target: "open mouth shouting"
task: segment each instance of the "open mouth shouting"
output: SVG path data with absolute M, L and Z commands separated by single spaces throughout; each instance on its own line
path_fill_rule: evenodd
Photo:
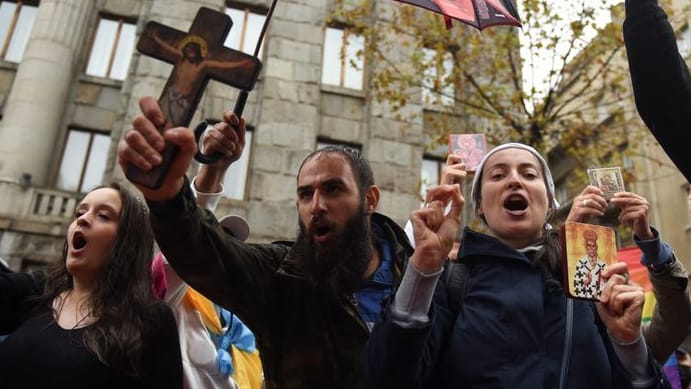
M 528 204 L 528 200 L 523 196 L 519 194 L 511 194 L 504 200 L 503 205 L 507 212 L 512 215 L 519 216 L 523 215 L 527 212 Z
M 72 237 L 71 244 L 72 252 L 77 253 L 82 251 L 87 245 L 87 240 L 83 233 L 80 231 L 75 231 Z
M 334 234 L 334 229 L 332 224 L 322 218 L 318 218 L 311 224 L 310 232 L 313 237 L 315 243 L 323 243 L 331 239 Z

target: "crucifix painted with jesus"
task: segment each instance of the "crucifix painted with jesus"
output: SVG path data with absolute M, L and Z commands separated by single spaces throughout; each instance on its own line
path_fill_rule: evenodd
M 245 92 L 251 90 L 256 82 L 262 65 L 258 58 L 223 46 L 224 41 L 232 25 L 232 21 L 228 15 L 202 6 L 198 12 L 188 33 L 177 30 L 155 22 L 148 22 L 137 45 L 137 50 L 144 54 L 173 64 L 173 69 L 159 99 L 159 104 L 167 122 L 161 131 L 180 126 L 189 126 L 208 81 L 212 79 L 237 88 Z M 146 187 L 157 188 L 167 171 L 169 163 L 177 151 L 174 146 L 167 145 L 163 153 L 164 163 L 148 172 L 143 172 L 133 166 L 129 167 L 126 172 L 128 178 Z

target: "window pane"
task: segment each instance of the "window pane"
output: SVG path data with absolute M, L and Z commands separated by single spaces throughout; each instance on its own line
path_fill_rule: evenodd
M 223 195 L 229 198 L 241 200 L 244 200 L 245 196 L 245 191 L 247 179 L 249 159 L 253 133 L 248 130 L 245 135 L 246 139 L 245 148 L 240 159 L 232 164 L 226 173 L 224 180 L 224 190 Z
M 5 55 L 5 60 L 13 62 L 20 62 L 23 56 L 24 51 L 28 42 L 32 27 L 36 16 L 37 8 L 32 6 L 23 5 L 20 11 L 10 42 L 10 44 Z
M 345 65 L 346 67 L 344 85 L 346 87 L 354 89 L 362 89 L 363 85 L 363 65 L 364 63 L 362 55 L 358 55 L 358 52 L 362 52 L 364 49 L 364 37 L 353 34 L 349 34 L 348 37 L 346 49 L 346 61 Z
M 16 7 L 16 3 L 4 2 L 4 1 L 0 3 L 0 50 L 4 45 L 7 39 L 10 25 L 12 21 Z
M 424 73 L 422 83 L 422 93 L 423 103 L 431 103 L 435 101 L 435 95 L 433 91 L 434 87 L 434 81 L 436 77 L 437 72 L 434 63 L 434 58 L 436 54 L 434 50 L 427 48 L 423 48 L 423 62 L 426 66 L 424 68 Z
M 231 8 L 227 8 L 225 12 L 230 16 L 233 23 L 229 33 L 223 45 L 237 50 L 242 50 L 243 48 L 240 41 L 241 39 L 244 21 L 244 11 L 242 10 Z
M 422 84 L 423 86 L 422 95 L 424 103 L 431 104 L 453 105 L 455 98 L 455 88 L 449 79 L 451 76 L 454 64 L 453 54 L 449 53 L 445 53 L 442 58 L 441 67 L 438 67 L 437 59 L 439 58 L 436 51 L 428 48 L 423 48 L 423 52 L 425 68 Z
M 333 85 L 341 85 L 340 79 L 341 71 L 341 54 L 343 38 L 343 31 L 331 28 L 327 28 L 325 32 L 324 51 L 322 66 L 322 83 Z
M 124 80 L 126 77 L 132 55 L 134 49 L 135 37 L 135 32 L 136 28 L 134 24 L 124 23 L 123 22 L 116 51 L 110 74 L 110 78 L 118 80 Z
M 248 21 L 244 44 L 243 45 L 243 51 L 253 56 L 265 18 L 266 16 L 254 13 L 249 13 Z M 260 58 L 263 51 L 260 47 L 259 53 Z M 261 46 L 263 47 L 263 41 Z
M 421 176 L 420 195 L 423 200 L 425 199 L 427 188 L 434 185 L 438 185 L 439 181 L 440 161 L 432 159 L 423 159 L 422 163 Z
M 81 131 L 70 130 L 62 159 L 57 182 L 57 188 L 69 191 L 77 191 L 80 178 L 84 164 L 87 149 L 90 135 L 89 133 Z
M 102 184 L 104 174 L 111 141 L 110 136 L 101 134 L 94 134 L 91 150 L 87 164 L 84 179 L 80 191 L 82 192 L 86 192 L 97 186 Z
M 445 53 L 442 66 L 444 74 L 443 75 L 443 83 L 442 90 L 443 94 L 440 102 L 444 105 L 453 105 L 455 98 L 455 89 L 453 84 L 451 83 L 450 78 L 452 74 L 454 62 L 453 57 L 451 53 Z
M 99 23 L 86 71 L 86 74 L 105 78 L 112 49 L 117 31 L 118 22 L 116 22 L 111 20 L 101 19 Z

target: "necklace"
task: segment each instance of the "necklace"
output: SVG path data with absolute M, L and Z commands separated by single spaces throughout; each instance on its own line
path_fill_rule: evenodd
M 81 327 L 81 325 L 85 320 L 91 316 L 88 312 L 87 314 L 77 321 L 76 321 L 75 325 L 71 328 L 73 330 Z M 76 319 L 77 315 L 75 318 Z
M 81 327 L 86 320 L 92 316 L 90 311 L 88 312 L 79 319 L 80 308 L 80 304 L 78 302 L 75 307 L 75 324 L 68 330 L 74 330 Z M 60 298 L 61 301 L 56 313 L 56 322 L 59 322 L 64 306 L 66 302 L 71 296 L 72 289 L 65 294 L 65 296 Z

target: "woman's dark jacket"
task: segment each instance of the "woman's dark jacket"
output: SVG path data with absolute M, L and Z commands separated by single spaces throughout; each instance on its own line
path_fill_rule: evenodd
M 392 320 L 391 310 L 387 309 L 381 320 L 374 328 L 365 350 L 363 361 L 368 375 L 382 388 L 525 388 L 558 388 L 564 358 L 566 299 L 559 280 L 543 267 L 532 265 L 529 257 L 504 245 L 492 237 L 466 229 L 458 259 L 470 267 L 464 301 L 457 318 L 450 311 L 443 278 L 438 282 L 430 314 L 430 322 L 421 328 L 404 328 Z M 566 372 L 567 388 L 630 388 L 629 377 L 615 355 L 605 330 L 598 318 L 593 304 L 585 300 L 573 300 L 573 319 L 572 348 L 567 355 L 569 362 Z M 664 387 L 660 369 L 649 355 L 649 360 L 658 378 L 650 388 Z

